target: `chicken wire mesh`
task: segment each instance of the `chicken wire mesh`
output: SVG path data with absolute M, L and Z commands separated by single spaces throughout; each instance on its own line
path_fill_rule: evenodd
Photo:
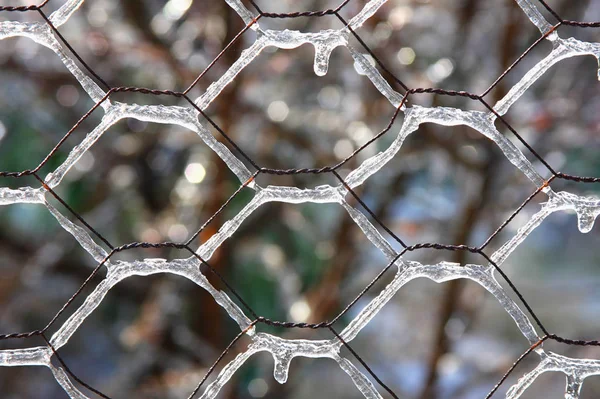
M 528 342 L 528 347 L 489 389 L 486 398 L 492 397 L 524 359 L 539 356 L 533 369 L 526 371 L 505 391 L 508 398 L 519 398 L 542 374 L 552 371 L 566 375 L 566 398 L 578 398 L 585 378 L 600 374 L 600 361 L 561 355 L 543 347 L 553 342 L 580 347 L 600 346 L 599 341 L 575 339 L 553 333 L 526 299 L 528 293 L 501 268 L 510 255 L 551 215 L 560 211 L 576 212 L 580 232 L 589 233 L 600 210 L 600 202 L 592 195 L 575 194 L 579 186 L 600 182 L 599 178 L 573 175 L 558 171 L 507 119 L 509 109 L 558 62 L 583 54 L 600 58 L 600 44 L 575 38 L 581 31 L 600 27 L 600 23 L 565 20 L 544 1 L 516 0 L 519 10 L 541 34 L 516 58 L 511 60 L 489 87 L 476 93 L 424 86 L 415 88 L 378 55 L 357 31 L 387 5 L 385 0 L 373 0 L 356 5 L 352 0 L 318 11 L 269 11 L 272 5 L 230 0 L 225 2 L 244 24 L 242 30 L 224 35 L 229 39 L 212 60 L 200 59 L 204 71 L 183 83 L 181 91 L 110 85 L 62 33 L 63 26 L 84 9 L 82 0 L 56 5 L 50 0 L 37 5 L 1 6 L 0 39 L 23 37 L 53 51 L 94 103 L 44 156 L 39 164 L 16 171 L 0 172 L 9 186 L 0 188 L 0 204 L 41 204 L 97 263 L 43 328 L 1 335 L 1 341 L 24 341 L 24 347 L 0 350 L 1 366 L 46 366 L 69 397 L 108 396 L 81 378 L 81 365 L 71 368 L 60 352 L 111 291 L 129 277 L 169 273 L 183 277 L 205 290 L 238 326 L 237 334 L 183 397 L 216 397 L 249 359 L 264 351 L 272 355 L 274 379 L 284 384 L 293 358 L 333 359 L 359 392 L 368 398 L 399 397 L 352 343 L 405 284 L 421 277 L 449 285 L 463 278 L 477 283 L 497 300 Z M 199 229 L 176 224 L 169 241 L 147 240 L 116 245 L 118 238 L 106 236 L 65 198 L 71 194 L 59 191 L 69 172 L 78 169 L 83 176 L 93 168 L 82 167 L 96 142 L 121 121 L 127 121 L 129 129 L 136 131 L 136 123 L 174 125 L 195 133 L 234 175 L 238 184 L 214 208 Z M 363 235 L 387 260 L 346 304 L 323 315 L 327 319 L 308 322 L 306 303 L 295 302 L 294 322 L 273 318 L 255 309 L 231 280 L 213 265 L 215 253 L 262 208 L 271 203 L 333 205 L 344 210 Z M 478 245 L 466 245 L 473 223 L 454 243 L 412 242 L 395 232 L 358 190 L 393 161 L 411 132 L 422 133 L 426 124 L 469 127 L 493 144 L 502 155 L 491 158 L 490 169 L 504 158 L 528 180 L 533 191 Z M 346 128 L 360 138 L 353 143 L 338 141 L 324 152 L 334 152 L 338 160 L 304 166 L 306 159 L 296 152 L 296 141 L 287 156 L 304 164 L 273 168 L 251 154 L 253 137 L 240 137 L 241 145 L 230 136 L 231 119 L 240 118 L 240 110 L 211 117 L 210 107 L 259 56 L 274 49 L 295 50 L 306 43 L 314 47 L 313 73 L 322 78 L 335 73 L 330 64 L 335 49 L 343 47 L 356 75 L 365 76 L 392 107 L 381 130 L 364 135 L 365 124 Z M 152 19 L 153 29 L 159 31 L 183 16 L 192 3 L 170 1 L 162 8 L 168 20 Z M 342 27 L 308 31 L 287 29 L 287 21 L 334 18 Z M 551 50 L 503 90 L 498 90 L 543 43 L 550 43 Z M 283 122 L 290 112 L 289 101 L 271 101 L 266 112 L 273 122 Z M 427 69 L 432 82 L 441 81 L 453 64 L 444 58 Z M 185 167 L 187 182 L 200 183 L 208 172 L 200 161 Z M 463 99 L 459 108 L 430 103 L 417 106 L 420 96 Z M 323 330 L 330 335 L 323 339 L 286 337 L 284 330 Z M 494 251 L 489 250 L 491 242 L 516 220 L 519 229 Z M 429 250 L 440 251 L 442 258 L 438 262 L 412 261 L 411 254 Z M 171 260 L 144 257 L 142 250 L 173 249 Z M 402 65 L 410 65 L 416 53 L 406 46 L 396 56 Z M 547 198 L 537 211 L 523 219 L 523 210 L 541 195 Z M 321 107 L 341 96 L 334 90 L 319 91 Z M 209 83 L 203 82 L 227 55 L 231 62 Z M 68 106 L 75 90 L 71 87 L 58 98 L 60 105 Z M 253 195 L 225 218 L 228 209 L 249 191 Z M 159 106 L 116 101 L 115 97 L 143 102 L 150 96 Z M 551 187 L 561 181 L 571 183 L 572 191 L 556 191 Z M 259 184 L 262 178 L 282 179 L 283 184 Z M 249 343 L 234 356 L 230 353 L 244 338 Z M 380 283 L 390 269 L 395 273 L 386 286 Z M 254 35 L 248 46 L 241 46 L 243 36 Z M 395 23 L 404 18 L 397 13 L 388 16 Z M 166 62 L 169 68 L 179 67 L 176 59 Z M 254 392 L 262 390 L 259 380 L 254 380 Z M 435 378 L 435 370 L 428 378 L 426 388 Z M 156 182 L 151 178 L 141 185 L 150 186 Z M 251 224 L 264 224 L 266 215 Z M 457 156 L 469 162 L 469 157 L 459 152 Z M 124 187 L 133 181 L 120 178 Z M 62 155 L 68 142 L 75 144 Z M 8 149 L 18 155 L 23 148 Z M 36 338 L 43 343 L 28 345 Z M 345 17 L 345 10 L 357 12 Z M 310 119 L 298 122 L 310 126 Z M 85 138 L 78 131 L 88 129 Z M 40 171 L 52 168 L 44 177 Z M 228 179 L 222 172 L 216 179 Z M 114 176 L 126 174 L 122 168 Z M 383 148 L 374 148 L 385 140 Z

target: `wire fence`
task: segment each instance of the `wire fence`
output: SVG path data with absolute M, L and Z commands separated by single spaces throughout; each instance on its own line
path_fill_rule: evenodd
M 354 0 L 346 0 L 333 9 L 273 14 L 252 0 L 248 8 L 238 0 L 226 0 L 246 24 L 193 81 L 182 90 L 156 90 L 142 87 L 116 86 L 103 79 L 63 36 L 60 29 L 84 1 L 68 1 L 52 14 L 45 12 L 49 0 L 37 5 L 0 7 L 2 14 L 27 13 L 40 15 L 42 22 L 0 21 L 0 39 L 18 36 L 27 37 L 55 52 L 94 101 L 93 107 L 80 118 L 38 165 L 25 170 L 0 172 L 1 178 L 22 180 L 33 176 L 39 187 L 0 188 L 0 204 L 43 203 L 60 223 L 97 261 L 97 266 L 45 326 L 33 331 L 0 334 L 0 340 L 24 340 L 41 337 L 46 345 L 0 351 L 0 366 L 42 365 L 50 368 L 56 380 L 71 397 L 87 397 L 74 383 L 101 397 L 109 397 L 83 381 L 61 356 L 60 349 L 101 302 L 108 291 L 127 277 L 171 273 L 185 277 L 207 290 L 240 327 L 240 332 L 218 357 L 188 397 L 215 397 L 236 371 L 255 353 L 268 351 L 274 357 L 276 381 L 286 382 L 290 362 L 294 357 L 333 358 L 365 397 L 378 398 L 385 392 L 395 399 L 399 397 L 352 346 L 351 342 L 402 286 L 413 279 L 425 277 L 437 282 L 464 279 L 473 280 L 490 292 L 511 316 L 530 345 L 489 392 L 485 399 L 492 397 L 518 365 L 534 351 L 540 358 L 537 367 L 522 378 L 509 390 L 507 397 L 517 398 L 545 371 L 561 371 L 567 378 L 567 398 L 577 398 L 585 378 L 600 374 L 600 361 L 569 358 L 542 349 L 547 341 L 576 346 L 600 346 L 598 341 L 559 336 L 547 327 L 526 299 L 527 295 L 507 275 L 500 265 L 545 218 L 556 211 L 571 210 L 577 213 L 581 232 L 590 231 L 600 210 L 600 200 L 552 190 L 552 185 L 561 180 L 585 184 L 599 183 L 600 178 L 568 174 L 555 169 L 508 121 L 505 114 L 521 95 L 553 65 L 565 58 L 582 55 L 600 56 L 600 44 L 560 38 L 561 27 L 600 28 L 600 23 L 565 20 L 544 1 L 517 0 L 518 4 L 541 35 L 483 92 L 475 93 L 428 87 L 414 87 L 392 71 L 356 32 L 386 1 L 371 0 L 350 20 L 342 16 L 342 10 Z M 112 125 L 126 117 L 142 121 L 179 124 L 198 133 L 205 142 L 229 167 L 239 180 L 239 186 L 201 227 L 180 242 L 134 242 L 120 245 L 105 237 L 58 194 L 56 189 L 68 171 Z M 315 73 L 326 74 L 330 53 L 339 46 L 347 47 L 354 61 L 395 109 L 387 125 L 348 155 L 332 165 L 294 168 L 270 168 L 253 159 L 205 110 L 240 72 L 267 47 L 294 48 L 307 43 L 315 47 Z M 333 318 L 315 323 L 274 320 L 254 310 L 237 290 L 235 282 L 228 281 L 211 263 L 212 254 L 256 209 L 268 202 L 336 204 L 343 206 L 363 232 L 388 258 L 388 262 L 364 289 Z M 447 126 L 463 125 L 473 128 L 497 145 L 507 159 L 537 187 L 481 245 L 472 246 L 459 243 L 409 242 L 387 225 L 356 190 L 395 156 L 406 137 L 426 122 Z M 198 99 L 191 98 L 190 93 L 233 45 L 248 31 L 256 32 L 256 40 Z M 540 43 L 551 41 L 553 51 L 526 74 L 494 105 L 488 96 Z M 340 29 L 309 33 L 297 31 L 264 29 L 259 25 L 269 19 L 318 18 L 335 18 L 344 25 Z M 61 165 L 44 178 L 40 172 L 91 115 L 101 108 L 104 112 L 101 123 L 75 147 Z M 338 184 L 306 189 L 283 186 L 258 186 L 258 176 L 317 175 L 332 175 Z M 549 201 L 494 253 L 488 251 L 489 244 L 541 192 Z M 472 253 L 480 259 L 481 265 L 444 262 L 429 265 L 407 260 L 409 252 L 432 250 Z M 244 190 L 253 190 L 255 195 L 251 202 L 199 247 L 193 246 L 204 232 Z M 411 105 L 412 100 L 425 95 L 460 97 L 482 105 L 486 111 L 470 111 L 445 107 Z M 115 260 L 117 254 L 139 248 L 168 248 L 180 251 L 188 257 L 169 261 L 150 259 L 130 261 Z M 299 340 L 283 338 L 259 331 L 260 325 L 289 329 L 321 329 L 329 332 L 332 338 L 325 340 Z M 402 116 L 403 120 L 398 135 L 387 149 L 367 158 L 343 177 L 351 160 L 390 132 Z M 113 101 L 118 93 L 174 98 L 184 100 L 185 106 L 162 106 L 127 104 Z M 378 294 L 344 327 L 338 327 L 339 321 L 373 289 L 390 269 L 397 270 L 393 280 Z M 494 125 L 495 120 L 550 173 L 548 178 L 543 178 L 518 147 Z M 251 338 L 247 349 L 224 365 L 227 355 L 243 336 Z M 75 310 L 73 304 L 105 269 L 107 274 Z M 81 226 L 70 221 L 47 202 L 50 197 L 58 201 Z M 200 267 L 220 280 L 232 297 L 214 288 Z M 495 279 L 498 274 L 518 299 L 517 304 Z M 340 353 L 346 349 L 362 367 L 364 372 Z M 215 128 L 226 147 L 210 134 L 207 128 Z M 548 12 L 555 20 L 550 23 L 541 12 Z M 349 44 L 350 37 L 362 47 L 356 49 Z M 54 326 L 67 313 L 72 312 L 60 326 Z M 48 335 L 51 327 L 59 327 L 53 335 Z M 350 204 L 358 203 L 364 212 Z M 391 238 L 385 239 L 379 228 Z

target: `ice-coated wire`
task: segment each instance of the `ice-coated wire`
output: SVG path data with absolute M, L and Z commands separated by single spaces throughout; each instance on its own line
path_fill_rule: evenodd
M 526 90 L 555 63 L 572 56 L 591 55 L 600 59 L 600 44 L 559 38 L 558 29 L 564 25 L 585 28 L 600 27 L 600 22 L 566 21 L 543 0 L 537 2 L 558 21 L 553 25 L 545 19 L 532 0 L 515 0 L 529 19 L 541 31 L 541 36 L 522 54 L 481 94 L 430 87 L 412 88 L 394 74 L 356 32 L 387 0 L 369 0 L 357 15 L 347 21 L 339 13 L 352 0 L 344 0 L 335 9 L 274 13 L 264 11 L 252 0 L 253 13 L 239 0 L 225 0 L 246 24 L 184 91 L 164 90 L 125 86 L 113 87 L 94 71 L 63 36 L 59 29 L 84 1 L 70 0 L 49 16 L 44 10 L 47 0 L 37 5 L 23 6 L 0 6 L 0 12 L 38 12 L 44 22 L 0 22 L 0 39 L 26 35 L 55 52 L 94 101 L 94 106 L 80 118 L 37 166 L 21 171 L 0 171 L 0 177 L 17 179 L 33 175 L 41 187 L 0 188 L 0 205 L 23 203 L 43 204 L 59 222 L 99 263 L 76 291 L 41 330 L 1 334 L 0 340 L 42 338 L 47 346 L 0 351 L 0 366 L 43 365 L 50 368 L 56 380 L 73 399 L 87 397 L 72 383 L 71 379 L 98 396 L 108 397 L 79 378 L 59 354 L 61 348 L 99 304 L 110 289 L 130 275 L 145 276 L 161 272 L 178 274 L 203 287 L 240 327 L 240 332 L 219 356 L 188 397 L 195 397 L 236 343 L 245 335 L 252 341 L 247 348 L 221 369 L 216 377 L 203 391 L 201 398 L 213 398 L 245 361 L 258 352 L 270 352 L 275 361 L 274 377 L 281 383 L 287 381 L 289 364 L 294 357 L 330 358 L 336 361 L 366 398 L 382 398 L 370 379 L 339 352 L 346 347 L 378 385 L 394 397 L 398 397 L 349 344 L 402 286 L 414 279 L 424 277 L 439 283 L 460 278 L 474 280 L 497 299 L 530 343 L 529 349 L 520 356 L 485 397 L 490 398 L 521 361 L 535 351 L 540 357 L 539 365 L 508 390 L 507 398 L 518 398 L 539 375 L 547 371 L 561 371 L 566 375 L 569 398 L 577 398 L 585 377 L 600 375 L 600 360 L 568 358 L 543 350 L 543 342 L 550 340 L 569 345 L 600 346 L 600 341 L 565 338 L 549 332 L 516 285 L 500 267 L 505 259 L 550 214 L 564 209 L 577 212 L 580 232 L 589 232 L 600 212 L 600 200 L 567 192 L 554 192 L 550 184 L 557 179 L 582 183 L 600 183 L 600 177 L 576 176 L 555 170 L 504 118 L 505 113 Z M 289 50 L 307 42 L 315 47 L 315 73 L 326 74 L 331 50 L 344 45 L 375 86 L 396 108 L 386 127 L 346 158 L 334 165 L 286 169 L 274 169 L 258 164 L 205 112 L 206 108 L 246 65 L 268 46 Z M 160 123 L 178 124 L 195 131 L 238 177 L 240 186 L 195 233 L 183 242 L 134 242 L 117 246 L 111 243 L 55 192 L 65 174 L 109 127 L 124 118 Z M 215 250 L 261 205 L 273 201 L 293 203 L 335 203 L 343 206 L 367 237 L 387 255 L 389 262 L 355 298 L 335 318 L 317 323 L 302 323 L 272 320 L 255 312 L 231 284 L 209 264 Z M 396 155 L 406 137 L 426 121 L 446 126 L 460 124 L 471 127 L 494 142 L 504 154 L 537 188 L 480 246 L 434 243 L 408 243 L 391 230 L 360 197 L 355 190 Z M 259 32 L 256 41 L 199 99 L 191 99 L 188 94 L 224 54 L 249 28 Z M 553 51 L 520 79 L 497 104 L 492 105 L 484 98 L 543 40 L 553 41 Z M 258 25 L 261 19 L 317 18 L 333 16 L 343 23 L 342 29 L 310 33 L 295 31 L 264 30 Z M 341 184 L 302 190 L 294 187 L 260 187 L 255 180 L 260 175 L 290 175 L 331 173 Z M 105 113 L 100 124 L 71 151 L 65 162 L 43 179 L 38 173 L 90 115 L 101 108 Z M 534 197 L 542 193 L 550 199 L 519 231 L 492 255 L 483 251 Z M 426 265 L 403 259 L 404 254 L 423 249 L 446 251 L 467 251 L 480 257 L 483 264 L 460 265 L 448 262 Z M 190 245 L 244 189 L 255 190 L 255 195 L 251 202 L 207 241 L 195 249 Z M 337 171 L 358 154 L 392 129 L 401 112 L 404 116 L 400 131 L 389 148 L 367 159 L 343 179 Z M 407 106 L 409 98 L 418 95 L 457 96 L 480 102 L 488 111 L 465 111 L 455 108 Z M 170 261 L 152 259 L 111 262 L 113 255 L 135 248 L 172 248 L 184 251 L 189 257 Z M 184 99 L 188 107 L 146 106 L 111 103 L 111 96 L 116 93 L 137 93 L 153 96 L 168 96 Z M 333 334 L 330 340 L 291 340 L 256 331 L 260 324 L 288 328 L 327 329 Z M 356 315 L 342 331 L 333 327 L 389 270 L 397 270 L 393 280 Z M 51 337 L 47 336 L 49 330 L 81 294 L 103 267 L 108 273 Z M 498 119 L 551 174 L 549 179 L 542 178 L 520 150 L 493 126 Z M 365 216 L 346 202 L 347 195 L 353 197 L 365 210 L 403 249 L 398 254 Z M 404 91 L 398 94 L 364 55 L 347 43 L 350 36 L 354 37 L 379 68 Z M 227 288 L 241 308 L 225 293 L 214 288 L 199 269 L 204 264 Z M 59 201 L 85 228 L 78 227 L 46 201 L 47 194 Z M 243 159 L 236 158 L 230 149 L 217 141 L 200 121 L 202 116 Z M 496 280 L 496 273 L 502 277 L 527 311 L 523 312 Z M 108 247 L 109 253 L 96 243 L 93 236 Z M 62 367 L 52 365 L 51 358 L 56 358 Z M 71 56 L 84 67 L 82 71 Z

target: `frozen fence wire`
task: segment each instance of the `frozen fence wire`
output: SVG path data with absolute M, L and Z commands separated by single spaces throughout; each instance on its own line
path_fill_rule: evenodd
M 72 128 L 39 165 L 27 170 L 0 172 L 0 177 L 18 179 L 32 175 L 40 184 L 34 187 L 0 188 L 0 205 L 21 203 L 42 204 L 98 263 L 92 273 L 45 327 L 31 332 L 3 334 L 0 339 L 27 339 L 38 335 L 46 341 L 44 346 L 0 351 L 0 366 L 45 366 L 51 369 L 56 380 L 73 399 L 87 397 L 75 383 L 102 397 L 106 396 L 80 379 L 60 357 L 59 351 L 102 301 L 110 289 L 128 277 L 167 273 L 183 276 L 205 289 L 239 326 L 240 333 L 218 358 L 189 397 L 214 398 L 236 371 L 257 352 L 269 352 L 275 360 L 274 377 L 280 384 L 287 381 L 290 362 L 295 357 L 326 358 L 334 359 L 366 398 L 382 398 L 375 384 L 393 396 L 397 397 L 351 346 L 352 341 L 403 285 L 414 279 L 424 277 L 439 283 L 457 279 L 470 279 L 489 291 L 512 318 L 530 346 L 506 375 L 526 356 L 539 356 L 538 366 L 518 380 L 506 396 L 517 399 L 543 372 L 560 371 L 566 375 L 566 398 L 577 398 L 585 378 L 600 374 L 600 360 L 568 358 L 543 349 L 543 343 L 552 340 L 569 345 L 600 346 L 599 342 L 560 337 L 548 330 L 513 282 L 502 271 L 503 262 L 543 220 L 555 212 L 570 210 L 577 213 L 579 230 L 584 234 L 590 231 L 600 211 L 600 199 L 567 192 L 555 192 L 550 185 L 560 179 L 586 184 L 600 182 L 600 178 L 569 175 L 553 169 L 504 118 L 510 107 L 553 65 L 567 58 L 588 54 L 600 60 L 600 43 L 590 43 L 559 35 L 559 27 L 598 28 L 600 23 L 564 20 L 543 1 L 517 0 L 518 5 L 541 33 L 541 37 L 482 94 L 432 88 L 415 88 L 394 75 L 355 32 L 387 1 L 371 0 L 352 19 L 346 20 L 339 13 L 351 0 L 346 0 L 335 9 L 289 13 L 268 13 L 253 2 L 250 10 L 239 0 L 225 0 L 245 23 L 245 28 L 233 39 L 232 44 L 246 31 L 253 30 L 258 37 L 226 71 L 196 99 L 190 98 L 189 92 L 222 55 L 225 50 L 183 91 L 157 90 L 134 87 L 114 87 L 102 79 L 76 52 L 58 30 L 82 6 L 83 0 L 70 0 L 48 16 L 45 11 L 47 0 L 39 5 L 23 6 L 0 6 L 2 13 L 38 13 L 43 22 L 0 21 L 0 39 L 22 36 L 52 50 L 72 73 L 95 104 Z M 235 217 L 223 224 L 213 236 L 195 249 L 191 245 L 212 218 L 186 241 L 155 243 L 138 242 L 116 246 L 101 235 L 77 213 L 72 213 L 84 227 L 74 224 L 48 202 L 52 197 L 71 209 L 55 191 L 66 174 L 111 126 L 128 117 L 146 122 L 179 125 L 195 132 L 224 161 L 239 180 L 240 188 L 217 210 L 218 215 L 243 188 L 255 190 L 255 196 Z M 314 71 L 317 76 L 327 75 L 330 53 L 339 46 L 346 47 L 357 65 L 396 109 L 390 123 L 370 140 L 336 165 L 298 169 L 274 169 L 261 166 L 241 149 L 204 111 L 245 67 L 267 48 L 293 49 L 308 43 L 315 48 Z M 314 324 L 271 320 L 255 312 L 227 282 L 222 281 L 230 290 L 229 294 L 215 289 L 199 268 L 204 265 L 220 276 L 209 264 L 214 251 L 258 208 L 269 202 L 337 204 L 344 208 L 370 241 L 385 254 L 389 262 L 379 275 L 334 319 Z M 394 233 L 374 214 L 354 191 L 395 157 L 409 134 L 416 133 L 423 122 L 451 126 L 462 125 L 471 127 L 496 144 L 507 159 L 531 181 L 533 194 L 482 245 L 474 247 L 456 243 L 408 243 Z M 485 97 L 532 49 L 545 40 L 552 44 L 552 51 L 531 69 L 495 104 L 489 104 Z M 97 109 L 105 111 L 101 122 L 71 151 L 65 161 L 46 177 L 38 172 L 77 128 Z M 339 19 L 344 27 L 313 33 L 261 28 L 261 22 L 269 18 L 317 18 L 326 16 Z M 485 252 L 489 243 L 536 194 L 544 193 L 549 199 L 500 249 L 491 254 Z M 282 186 L 259 187 L 256 177 L 266 175 L 332 174 L 339 184 L 306 189 Z M 469 252 L 480 256 L 481 263 L 462 265 L 445 261 L 429 265 L 403 259 L 405 254 L 422 249 Z M 421 94 L 460 96 L 482 104 L 487 111 L 469 111 L 455 108 L 409 105 L 408 100 Z M 390 268 L 396 271 L 395 277 L 344 329 L 338 331 L 335 324 Z M 332 337 L 326 340 L 292 340 L 257 331 L 260 324 L 291 328 L 326 329 Z M 114 255 L 134 248 L 157 248 L 162 247 L 179 248 L 187 257 L 168 261 L 159 259 L 114 260 Z M 342 179 L 338 170 L 358 153 L 384 135 L 395 135 L 395 139 L 387 149 L 368 158 Z M 112 101 L 115 93 L 138 93 L 161 97 L 177 97 L 186 101 L 187 106 L 141 105 Z M 51 337 L 46 333 L 102 268 L 107 270 L 106 276 Z M 551 174 L 549 179 L 543 178 L 517 146 L 495 126 L 502 123 Z M 373 218 L 403 249 L 398 253 L 363 213 L 348 202 L 348 197 L 357 200 Z M 252 340 L 247 349 L 225 365 L 219 365 L 229 350 L 244 335 Z M 366 373 L 341 354 L 341 347 L 346 348 L 365 369 Z M 516 303 L 497 281 L 498 277 L 506 282 L 521 302 Z M 398 133 L 389 132 L 400 113 L 405 117 Z M 223 145 L 209 133 L 209 127 L 216 129 L 230 146 Z M 551 23 L 543 16 L 541 8 L 557 19 Z M 355 48 L 348 43 L 352 36 L 363 48 Z M 210 384 L 204 384 L 212 373 L 218 373 Z M 506 376 L 488 393 L 490 398 Z M 389 81 L 403 89 L 396 92 Z M 242 155 L 236 158 L 230 147 Z M 373 66 L 365 52 L 376 62 Z

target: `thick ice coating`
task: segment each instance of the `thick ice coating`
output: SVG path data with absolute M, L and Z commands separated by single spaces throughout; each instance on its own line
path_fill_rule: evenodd
M 291 362 L 295 357 L 332 358 L 366 398 L 382 398 L 373 382 L 351 360 L 340 356 L 341 341 L 335 337 L 329 340 L 293 340 L 257 332 L 248 316 L 227 294 L 214 288 L 200 271 L 200 261 L 194 256 L 184 259 L 141 259 L 133 261 L 105 261 L 108 253 L 86 230 L 73 223 L 50 204 L 45 187 L 21 187 L 16 189 L 0 188 L 0 206 L 26 202 L 32 206 L 44 206 L 95 260 L 107 267 L 108 273 L 50 339 L 55 350 L 64 346 L 86 319 L 100 304 L 110 289 L 128 277 L 170 273 L 185 277 L 206 290 L 248 336 L 252 343 L 227 364 L 221 365 L 215 379 L 201 390 L 201 398 L 214 398 L 237 370 L 256 353 L 269 352 L 274 360 L 274 379 L 280 383 L 286 383 Z M 402 259 L 364 214 L 344 201 L 348 192 L 344 186 L 321 186 L 307 189 L 277 186 L 262 187 L 250 184 L 256 195 L 235 217 L 224 223 L 216 233 L 195 251 L 199 257 L 209 261 L 214 252 L 256 209 L 269 202 L 336 204 L 344 208 L 366 236 L 389 260 L 397 272 L 391 282 L 365 306 L 339 335 L 350 343 L 406 283 L 417 278 L 426 278 L 439 283 L 457 279 L 470 279 L 485 288 L 504 308 L 530 345 L 539 341 L 539 335 L 530 319 L 495 278 L 496 269 L 488 264 L 468 264 L 463 266 L 447 262 L 427 265 Z M 362 53 L 347 43 L 352 30 L 359 29 L 387 0 L 370 0 L 349 22 L 349 26 L 314 33 L 286 30 L 264 30 L 254 21 L 255 15 L 239 0 L 224 0 L 258 34 L 256 39 L 218 80 L 211 84 L 195 102 L 200 109 L 206 109 L 246 66 L 253 62 L 266 47 L 274 47 L 286 51 L 307 44 L 314 46 L 314 73 L 320 77 L 328 73 L 330 55 L 335 48 L 344 47 L 371 82 L 394 107 L 401 105 L 403 94 L 396 92 Z M 409 134 L 418 134 L 421 123 L 433 123 L 445 126 L 465 125 L 496 144 L 508 160 L 530 180 L 534 189 L 544 184 L 544 179 L 521 150 L 497 130 L 495 113 L 439 107 L 402 106 L 402 124 L 389 148 L 368 158 L 350 172 L 346 179 L 351 188 L 358 187 L 395 157 Z M 100 123 L 75 146 L 63 163 L 46 177 L 46 186 L 53 188 L 59 185 L 65 176 L 89 149 L 118 121 L 129 118 L 152 123 L 175 124 L 195 132 L 228 166 L 243 184 L 253 175 L 249 168 L 225 146 L 217 141 L 202 123 L 198 111 L 191 107 L 126 104 L 106 100 L 101 105 L 104 115 Z M 567 192 L 554 192 L 547 186 L 542 192 L 549 200 L 490 258 L 500 266 L 507 258 L 544 219 L 554 212 L 573 211 L 577 214 L 579 231 L 589 233 L 600 212 L 600 200 Z M 566 377 L 565 398 L 577 399 L 585 378 L 600 374 L 600 360 L 572 359 L 538 348 L 539 364 L 523 376 L 507 392 L 507 398 L 518 399 L 540 374 L 551 371 L 563 373 Z M 571 37 L 564 39 L 554 31 L 546 36 L 553 46 L 552 51 L 525 74 L 493 108 L 501 116 L 553 65 L 570 57 L 590 55 L 600 59 L 600 43 L 587 43 Z M 0 39 L 19 36 L 28 38 L 54 52 L 94 102 L 98 102 L 107 94 L 75 62 L 46 23 L 0 22 Z M 50 368 L 56 380 L 71 398 L 87 398 L 75 386 L 66 371 L 51 362 L 53 353 L 48 346 L 0 351 L 0 366 L 45 366 Z M 543 35 L 554 29 L 531 0 L 516 0 L 521 9 Z M 70 0 L 48 18 L 57 26 L 64 24 L 79 8 L 84 0 Z

